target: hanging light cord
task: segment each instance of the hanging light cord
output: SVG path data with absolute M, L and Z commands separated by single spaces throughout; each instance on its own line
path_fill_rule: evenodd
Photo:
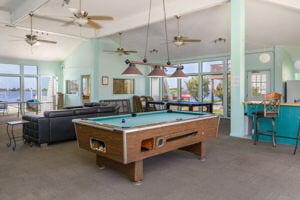
M 150 24 L 151 14 L 152 0 L 150 0 L 149 10 L 148 17 L 147 31 L 146 36 L 146 42 L 144 56 L 143 62 L 145 62 L 146 64 L 147 60 L 147 53 L 149 38 L 149 30 Z
M 170 62 L 169 52 L 168 37 L 167 28 L 167 24 L 166 20 L 167 22 L 166 13 L 165 4 L 165 0 L 163 0 L 163 4 L 164 16 L 164 23 L 165 29 L 166 43 L 167 55 L 167 59 L 168 59 L 167 63 L 168 65 L 172 64 Z

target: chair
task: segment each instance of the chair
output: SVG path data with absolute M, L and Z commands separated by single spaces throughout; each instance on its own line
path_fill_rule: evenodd
M 143 97 L 138 96 L 134 95 L 133 98 L 133 111 L 136 113 L 143 112 L 146 110 L 143 108 L 142 101 L 145 102 L 146 102 L 146 99 Z
M 7 115 L 8 113 L 8 104 L 4 101 L 0 101 L 0 109 L 2 112 L 3 117 L 4 115 L 5 111 Z
M 264 135 L 271 136 L 272 138 L 273 147 L 276 147 L 276 136 L 275 123 L 276 119 L 279 115 L 280 107 L 281 94 L 274 92 L 273 93 L 269 93 L 265 95 L 263 102 L 262 100 L 263 107 L 263 111 L 257 111 L 253 113 L 253 114 L 255 118 L 255 127 L 254 132 L 255 136 L 254 145 L 256 145 L 258 141 L 259 137 L 259 135 Z M 272 130 L 261 130 L 259 129 L 260 121 L 263 119 L 267 119 L 271 121 L 272 126 Z
M 298 122 L 299 120 L 298 125 L 298 131 L 296 139 L 296 143 L 295 148 L 293 153 L 295 156 L 298 147 L 298 143 L 300 139 L 300 118 L 298 118 Z
M 157 111 L 157 109 L 155 105 L 149 105 L 147 108 L 146 103 L 149 101 L 153 101 L 154 100 L 153 97 L 149 96 L 145 96 L 146 99 L 145 106 L 147 112 L 156 111 Z
M 134 112 L 143 112 L 156 111 L 156 107 L 154 105 L 152 106 L 147 107 L 147 101 L 153 101 L 153 98 L 150 96 L 133 96 L 133 100 Z
M 41 105 L 39 100 L 35 99 L 30 99 L 32 100 L 27 100 L 26 103 L 26 111 L 29 112 L 35 112 L 37 114 L 40 110 L 40 105 Z
M 127 114 L 131 113 L 131 108 L 130 99 L 108 99 L 104 100 L 99 100 L 99 102 L 100 104 L 107 105 L 107 104 L 119 106 L 119 112 L 120 116 L 122 114 Z

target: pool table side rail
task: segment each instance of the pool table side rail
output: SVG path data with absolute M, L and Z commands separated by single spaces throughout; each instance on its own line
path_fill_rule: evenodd
M 118 132 L 122 132 L 126 134 L 128 133 L 145 130 L 167 126 L 174 124 L 180 124 L 188 122 L 203 120 L 211 119 L 214 118 L 218 118 L 218 116 L 216 115 L 201 115 L 201 117 L 194 118 L 190 119 L 185 119 L 179 120 L 167 121 L 159 123 L 152 124 L 151 126 L 147 125 L 140 126 L 129 128 L 124 128 L 116 126 L 105 124 L 100 123 L 83 119 L 74 119 L 73 122 L 76 123 L 84 125 L 88 125 L 96 128 L 100 128 L 106 130 Z
M 121 118 L 132 117 L 132 115 L 136 115 L 137 117 L 142 116 L 151 115 L 155 114 L 166 113 L 170 112 L 173 113 L 186 114 L 198 116 L 201 116 L 206 115 L 204 116 L 211 115 L 215 115 L 215 114 L 204 112 L 199 112 L 185 111 L 167 110 L 162 110 L 164 111 L 160 111 L 144 112 L 138 113 L 124 114 L 120 115 L 106 116 L 90 118 L 86 118 L 87 120 L 94 121 L 96 122 L 98 118 L 103 119 L 108 119 Z

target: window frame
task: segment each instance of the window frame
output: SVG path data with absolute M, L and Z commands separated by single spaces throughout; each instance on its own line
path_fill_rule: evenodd
M 1 73 L 0 72 L 0 76 L 3 77 L 19 77 L 20 81 L 20 101 L 24 101 L 24 94 L 25 90 L 24 85 L 25 84 L 24 82 L 25 78 L 34 78 L 36 79 L 36 83 L 37 89 L 36 87 L 37 94 L 36 98 L 39 99 L 40 99 L 40 95 L 39 80 L 39 69 L 38 65 L 30 65 L 20 64 L 4 63 L 0 63 L 4 65 L 6 64 L 9 65 L 15 65 L 19 66 L 19 72 L 21 73 L 17 74 Z M 37 74 L 24 74 L 24 66 L 36 66 L 37 70 Z

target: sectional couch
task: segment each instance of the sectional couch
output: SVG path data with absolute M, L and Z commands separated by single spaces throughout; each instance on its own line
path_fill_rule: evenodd
M 119 107 L 114 105 L 101 105 L 97 103 L 95 104 L 86 104 L 84 107 L 80 106 L 66 108 L 62 110 L 49 111 L 45 111 L 42 116 L 36 115 L 25 115 L 21 118 L 30 122 L 23 125 L 23 137 L 25 141 L 31 143 L 33 142 L 42 145 L 58 142 L 76 139 L 76 136 L 74 126 L 72 122 L 73 119 L 82 118 L 89 118 L 103 116 L 117 115 L 118 113 Z

